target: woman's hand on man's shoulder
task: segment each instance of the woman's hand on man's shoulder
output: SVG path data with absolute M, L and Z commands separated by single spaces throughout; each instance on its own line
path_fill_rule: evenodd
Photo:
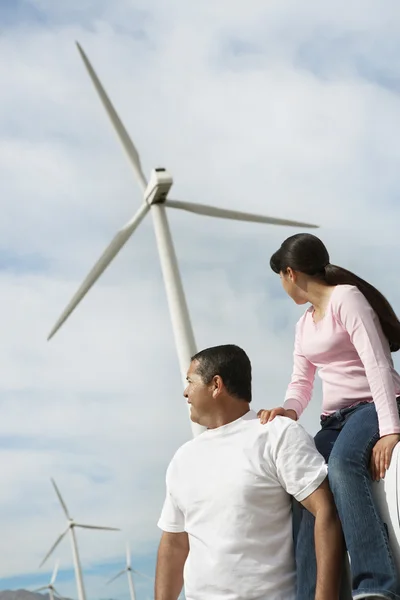
M 295 411 L 290 409 L 285 409 L 281 407 L 270 409 L 262 409 L 258 411 L 257 415 L 260 420 L 261 424 L 265 424 L 273 420 L 277 416 L 283 416 L 291 419 L 295 421 L 297 420 L 297 415 Z

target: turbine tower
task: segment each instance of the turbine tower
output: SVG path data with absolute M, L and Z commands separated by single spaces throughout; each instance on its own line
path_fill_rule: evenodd
M 57 591 L 54 586 L 56 579 L 58 571 L 59 565 L 58 560 L 55 565 L 51 579 L 48 585 L 44 586 L 41 587 L 35 590 L 34 589 L 34 593 L 38 593 L 43 591 L 48 590 L 50 600 L 55 600 L 53 596 L 57 596 L 58 598 L 62 598 L 62 597 Z
M 107 582 L 106 586 L 113 582 L 126 572 L 127 574 L 128 582 L 131 600 L 136 600 L 134 583 L 133 578 L 133 573 L 137 574 L 148 579 L 152 579 L 152 578 L 132 568 L 131 563 L 131 558 L 129 546 L 127 543 L 126 550 L 126 567 L 111 579 Z
M 41 563 L 39 568 L 44 564 L 64 537 L 69 533 L 71 541 L 74 567 L 77 587 L 78 600 L 86 600 L 86 597 L 83 580 L 81 564 L 79 555 L 77 541 L 75 532 L 75 528 L 115 531 L 119 531 L 119 529 L 110 527 L 88 525 L 77 523 L 70 515 L 59 490 L 54 480 L 52 479 L 52 483 L 61 505 L 67 519 L 67 528 L 57 539 Z
M 307 228 L 318 227 L 312 224 L 219 208 L 207 205 L 179 201 L 168 198 L 168 194 L 173 182 L 171 175 L 163 168 L 156 168 L 152 170 L 149 182 L 146 181 L 138 152 L 81 46 L 77 43 L 78 49 L 88 73 L 120 141 L 128 156 L 143 194 L 143 202 L 136 214 L 120 229 L 92 269 L 50 332 L 48 339 L 52 337 L 65 321 L 125 244 L 147 214 L 151 212 L 165 287 L 182 379 L 186 387 L 186 374 L 190 363 L 190 359 L 196 352 L 196 344 L 180 275 L 175 251 L 167 217 L 167 208 L 177 209 L 205 216 L 248 222 Z M 200 433 L 205 429 L 191 421 L 193 436 Z

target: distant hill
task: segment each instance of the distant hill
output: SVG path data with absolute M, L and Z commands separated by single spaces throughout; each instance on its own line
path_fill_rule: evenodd
M 48 593 L 44 594 L 31 592 L 23 589 L 18 590 L 10 590 L 0 591 L 0 600 L 50 600 Z M 68 598 L 63 600 L 69 600 Z

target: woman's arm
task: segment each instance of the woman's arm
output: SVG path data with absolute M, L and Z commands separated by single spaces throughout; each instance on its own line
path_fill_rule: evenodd
M 261 409 L 257 414 L 262 424 L 272 421 L 276 416 L 285 416 L 295 421 L 297 421 L 307 406 L 311 399 L 312 394 L 316 368 L 302 353 L 301 348 L 301 320 L 296 327 L 295 340 L 293 358 L 294 362 L 291 380 L 287 390 L 283 406 L 271 409 Z
M 378 317 L 362 293 L 356 287 L 350 287 L 343 292 L 336 309 L 338 320 L 346 330 L 364 366 L 372 396 L 378 414 L 380 437 L 391 434 L 400 433 L 400 423 L 396 401 L 396 396 L 393 378 L 392 365 L 388 343 L 382 331 Z
M 291 380 L 287 390 L 283 407 L 287 410 L 293 410 L 299 418 L 311 400 L 316 370 L 316 367 L 303 355 L 301 347 L 301 321 L 296 325 L 296 329 L 293 359 L 293 368 Z

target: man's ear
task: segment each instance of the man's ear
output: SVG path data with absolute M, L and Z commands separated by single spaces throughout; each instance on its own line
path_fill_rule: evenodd
M 213 378 L 211 385 L 212 385 L 212 389 L 213 397 L 216 399 L 221 393 L 224 386 L 223 380 L 222 379 L 220 375 L 215 375 Z

